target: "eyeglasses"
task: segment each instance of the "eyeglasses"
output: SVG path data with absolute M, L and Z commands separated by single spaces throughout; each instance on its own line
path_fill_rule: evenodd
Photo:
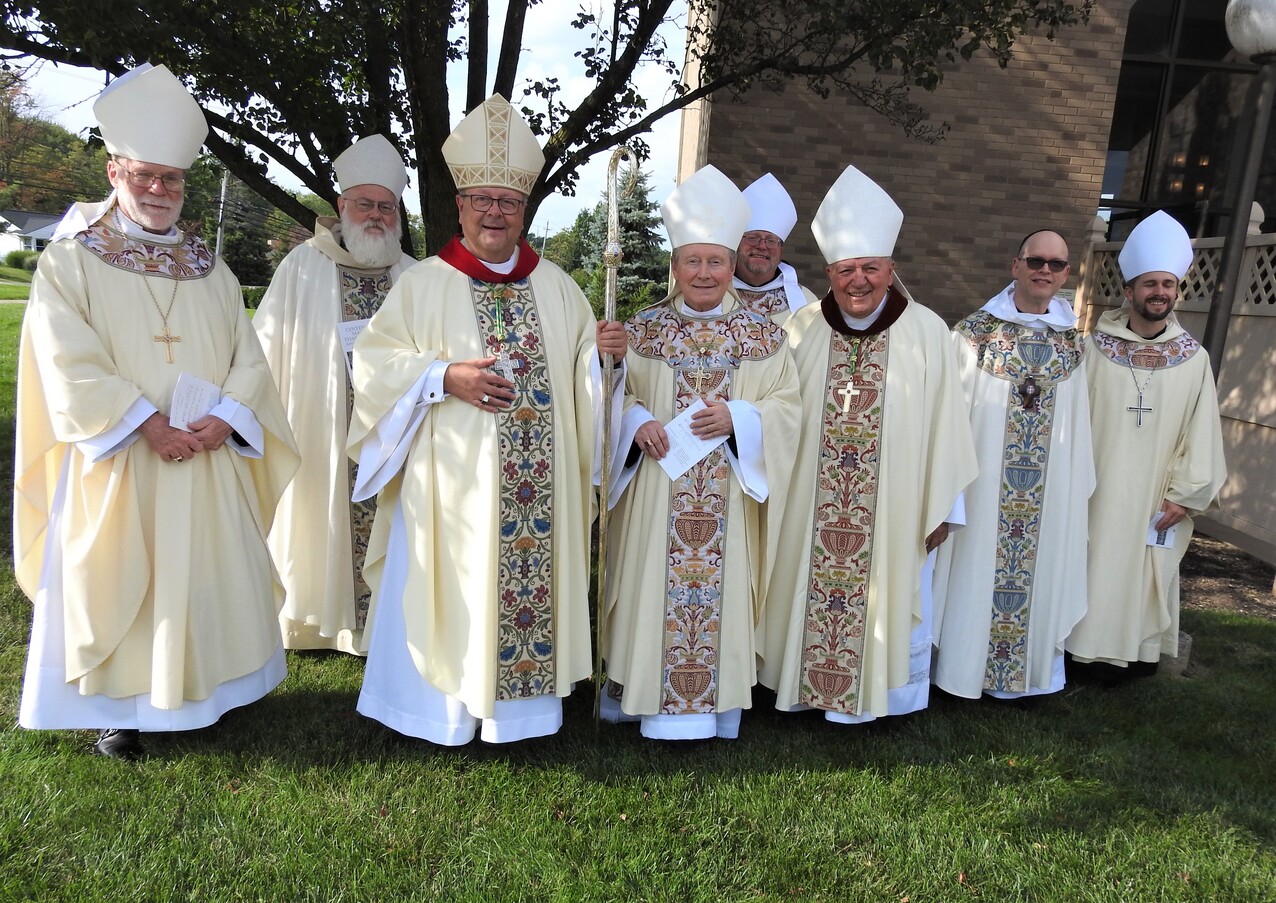
M 347 198 L 347 200 L 359 213 L 366 214 L 375 209 L 383 215 L 388 217 L 397 214 L 399 209 L 397 204 L 389 202 L 375 202 L 366 198 Z
M 1061 272 L 1069 266 L 1069 261 L 1062 259 L 1048 259 L 1036 256 L 1030 256 L 1017 258 L 1027 265 L 1030 271 L 1037 271 L 1048 265 L 1051 272 L 1056 274 Z
M 776 236 L 758 232 L 745 233 L 742 237 L 743 242 L 755 246 L 772 248 L 779 247 L 783 244 L 783 240 Z
M 169 174 L 161 175 L 148 171 L 132 171 L 120 165 L 121 170 L 125 173 L 128 181 L 133 187 L 149 190 L 158 180 L 166 191 L 174 193 L 180 192 L 184 187 L 186 179 L 184 174 Z
M 500 212 L 507 215 L 516 214 L 526 202 L 518 198 L 506 197 L 495 198 L 490 196 L 475 194 L 462 194 L 458 196 L 469 200 L 472 207 L 475 211 L 481 213 L 489 211 L 494 203 L 498 205 Z

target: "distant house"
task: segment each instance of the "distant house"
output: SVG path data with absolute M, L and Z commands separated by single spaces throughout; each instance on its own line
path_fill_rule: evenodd
M 0 210 L 0 257 L 14 250 L 42 250 L 48 243 L 58 222 L 62 219 L 62 214 L 37 213 L 14 210 Z

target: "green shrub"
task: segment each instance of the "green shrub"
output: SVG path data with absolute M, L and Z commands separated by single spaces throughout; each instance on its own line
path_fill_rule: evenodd
M 4 255 L 3 262 L 4 266 L 16 269 L 20 269 L 24 268 L 26 260 L 38 256 L 38 252 L 26 250 L 13 250 Z
M 25 252 L 29 255 L 22 261 L 21 267 L 25 270 L 33 273 L 37 268 L 39 262 L 40 252 Z
M 242 286 L 241 290 L 244 300 L 244 304 L 247 309 L 254 310 L 258 307 L 266 290 L 265 286 Z

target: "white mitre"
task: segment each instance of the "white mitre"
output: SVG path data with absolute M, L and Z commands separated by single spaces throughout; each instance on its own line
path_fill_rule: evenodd
M 458 190 L 474 187 L 500 187 L 530 194 L 544 166 L 544 155 L 531 129 L 504 97 L 494 94 L 468 114 L 456 127 L 443 144 L 442 151 Z
M 1129 236 L 1117 260 L 1124 280 L 1128 283 L 1148 272 L 1172 272 L 1181 282 L 1190 267 L 1194 256 L 1190 238 L 1182 225 L 1165 211 L 1157 211 L 1137 225 Z
M 673 249 L 690 244 L 717 244 L 736 252 L 750 217 L 749 203 L 733 182 L 711 164 L 700 169 L 678 186 L 661 205 L 661 215 Z
M 156 67 L 144 63 L 111 82 L 99 95 L 93 107 L 105 146 L 112 155 L 160 166 L 189 169 L 208 133 L 207 122 L 196 101 L 172 72 L 163 65 Z
M 359 185 L 371 184 L 385 188 L 397 198 L 401 197 L 409 179 L 402 157 L 387 138 L 379 133 L 359 139 L 336 158 L 333 164 L 339 186 L 343 193 Z
M 792 199 L 781 183 L 770 173 L 766 173 L 743 190 L 743 194 L 750 206 L 750 217 L 744 232 L 763 231 L 774 233 L 783 241 L 787 239 L 797 221 L 797 211 Z
M 903 222 L 903 213 L 887 193 L 871 179 L 852 165 L 848 166 L 826 194 L 812 222 L 812 232 L 827 263 L 832 264 L 840 260 L 874 257 L 891 257 Z

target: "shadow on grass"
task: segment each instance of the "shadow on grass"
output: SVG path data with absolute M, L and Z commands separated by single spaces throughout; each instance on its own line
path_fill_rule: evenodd
M 1193 666 L 1184 678 L 1152 677 L 1114 688 L 1072 683 L 1061 694 L 1016 702 L 958 699 L 936 691 L 927 711 L 856 727 L 828 724 L 820 713 L 780 714 L 769 691 L 757 690 L 752 710 L 744 714 L 740 740 L 676 745 L 643 740 L 635 724 L 593 726 L 591 685 L 583 683 L 565 703 L 565 727 L 557 735 L 505 746 L 480 743 L 449 750 L 400 735 L 355 712 L 363 663 L 342 654 L 289 653 L 290 677 L 273 694 L 201 731 L 150 736 L 151 768 L 181 767 L 216 760 L 226 774 L 282 770 L 336 783 L 368 765 L 390 773 L 419 769 L 464 775 L 496 769 L 527 781 L 567 772 L 588 783 L 624 788 L 684 784 L 694 792 L 725 783 L 744 785 L 791 779 L 847 781 L 869 793 L 875 783 L 917 795 L 919 808 L 933 806 L 937 786 L 957 805 L 986 807 L 985 820 L 1006 830 L 1103 832 L 1114 824 L 1157 824 L 1178 816 L 1209 818 L 1276 844 L 1276 781 L 1269 763 L 1276 757 L 1270 702 L 1276 695 L 1276 623 L 1212 613 L 1192 613 L 1187 626 L 1194 635 Z M 1018 801 L 1031 789 L 1038 801 L 1026 810 Z

